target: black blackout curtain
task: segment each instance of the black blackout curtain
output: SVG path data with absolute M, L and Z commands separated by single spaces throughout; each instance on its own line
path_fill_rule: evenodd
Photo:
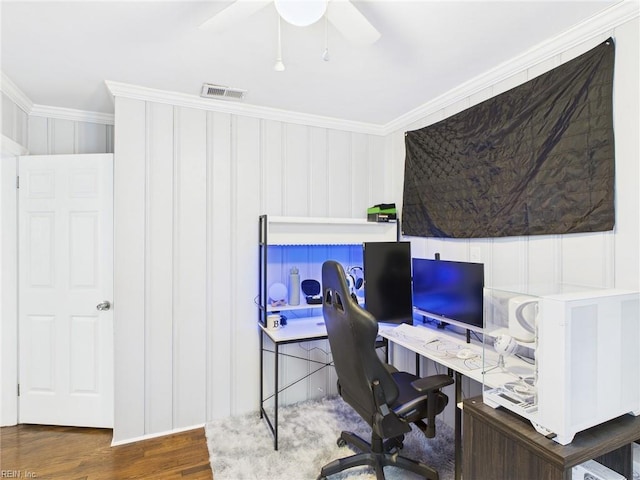
M 612 89 L 615 50 L 613 40 L 609 39 L 594 49 L 524 84 L 430 126 L 405 133 L 406 152 L 402 220 L 403 234 L 411 236 L 469 238 L 607 231 L 614 228 L 614 141 L 612 111 Z

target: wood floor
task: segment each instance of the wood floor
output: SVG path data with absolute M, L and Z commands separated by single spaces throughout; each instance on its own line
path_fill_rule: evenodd
M 100 429 L 27 425 L 0 428 L 0 473 L 2 478 L 25 478 L 73 480 L 167 479 L 209 480 L 213 478 L 209 463 L 209 457 L 203 428 L 120 446 L 111 447 L 112 430 Z

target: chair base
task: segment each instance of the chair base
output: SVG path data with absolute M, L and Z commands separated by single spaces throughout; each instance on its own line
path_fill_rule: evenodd
M 368 466 L 373 467 L 377 480 L 385 480 L 383 468 L 387 466 L 392 466 L 415 473 L 429 480 L 439 480 L 438 472 L 426 464 L 401 456 L 395 450 L 396 446 L 402 448 L 402 438 L 390 439 L 383 443 L 373 438 L 374 446 L 360 437 L 350 432 L 343 432 L 338 440 L 338 445 L 351 444 L 362 452 L 345 458 L 335 460 L 324 466 L 317 480 L 324 480 L 329 476 L 357 466 Z

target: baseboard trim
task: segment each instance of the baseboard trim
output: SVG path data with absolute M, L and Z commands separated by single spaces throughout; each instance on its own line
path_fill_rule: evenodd
M 116 446 L 123 445 L 156 438 L 166 436 L 200 428 L 204 428 L 205 424 L 203 423 L 185 427 L 183 427 L 166 431 L 148 434 L 137 437 L 116 441 L 112 441 L 111 446 Z

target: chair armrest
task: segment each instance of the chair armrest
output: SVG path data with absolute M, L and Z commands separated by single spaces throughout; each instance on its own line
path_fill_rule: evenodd
M 392 365 L 388 364 L 385 363 L 384 365 L 386 370 L 390 373 L 395 373 L 399 371 L 397 368 Z
M 412 382 L 411 381 L 411 386 L 418 391 L 422 393 L 437 390 L 454 383 L 453 378 L 447 375 L 443 374 L 439 374 L 421 378 Z

